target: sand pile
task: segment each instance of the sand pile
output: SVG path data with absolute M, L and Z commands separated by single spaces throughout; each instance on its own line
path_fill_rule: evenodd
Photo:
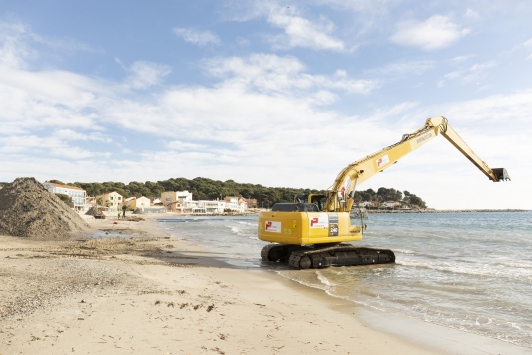
M 13 183 L 5 185 L 0 191 L 0 234 L 35 239 L 65 239 L 89 231 L 89 226 L 82 218 L 55 195 L 47 190 L 43 185 L 33 178 L 17 178 Z
M 101 209 L 101 208 L 94 206 L 90 208 L 85 214 L 86 215 L 92 216 L 96 216 L 100 215 Z

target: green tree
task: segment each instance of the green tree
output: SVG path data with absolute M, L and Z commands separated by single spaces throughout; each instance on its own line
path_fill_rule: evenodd
M 63 182 L 59 180 L 53 179 L 48 181 L 51 183 L 60 184 L 62 185 L 65 185 L 64 182 Z

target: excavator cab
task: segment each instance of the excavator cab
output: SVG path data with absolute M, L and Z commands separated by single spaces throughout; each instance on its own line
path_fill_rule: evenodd
M 326 205 L 326 195 L 322 194 L 299 194 L 294 197 L 294 203 L 302 203 L 315 204 L 317 207 L 318 211 L 323 211 Z

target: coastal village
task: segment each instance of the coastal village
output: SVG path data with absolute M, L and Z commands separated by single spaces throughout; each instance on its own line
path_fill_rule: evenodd
M 76 186 L 47 181 L 42 184 L 51 192 L 60 196 L 68 196 L 68 201 L 77 212 L 87 212 L 92 208 L 96 208 L 103 212 L 114 213 L 125 210 L 137 213 L 164 213 L 171 212 L 179 214 L 201 214 L 210 215 L 228 213 L 256 213 L 263 209 L 259 207 L 257 199 L 238 196 L 227 196 L 213 200 L 194 200 L 192 193 L 186 190 L 182 191 L 165 191 L 157 198 L 143 196 L 137 197 L 126 197 L 115 191 L 110 191 L 94 196 L 89 196 L 85 190 Z M 383 201 L 379 199 L 372 201 L 360 201 L 357 206 L 361 208 L 372 209 L 397 210 L 405 211 L 414 210 L 422 210 L 419 206 L 408 203 L 408 195 L 401 201 Z M 0 183 L 0 188 L 4 183 Z
M 80 212 L 88 211 L 91 207 L 97 207 L 106 212 L 115 213 L 125 210 L 132 211 L 138 213 L 159 213 L 174 212 L 180 214 L 210 214 L 233 213 L 244 213 L 251 210 L 253 212 L 257 205 L 256 199 L 246 199 L 242 197 L 232 196 L 227 196 L 223 199 L 211 200 L 194 200 L 192 194 L 188 191 L 168 191 L 161 193 L 160 198 L 150 198 L 143 196 L 126 198 L 115 191 L 111 191 L 95 196 L 87 196 L 86 191 L 79 187 L 62 184 L 53 183 L 47 181 L 42 184 L 51 192 L 56 194 L 69 196 L 73 204 L 73 208 Z

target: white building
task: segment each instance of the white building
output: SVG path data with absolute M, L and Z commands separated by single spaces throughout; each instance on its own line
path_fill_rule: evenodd
M 241 213 L 246 211 L 247 209 L 247 204 L 244 198 L 231 196 L 226 196 L 225 199 L 225 204 L 226 204 L 225 208 L 230 209 L 233 211 L 241 212 Z
M 400 204 L 400 203 L 393 201 L 386 201 L 388 202 L 383 202 L 381 205 L 382 207 L 387 208 L 394 208 L 395 206 L 399 206 Z
M 197 206 L 198 209 L 202 209 L 204 212 L 202 213 L 223 213 L 225 208 L 226 208 L 226 203 L 225 201 L 213 200 L 215 201 L 209 200 L 199 200 Z
M 244 212 L 247 208 L 246 200 L 241 197 L 228 197 L 224 200 L 193 200 L 192 195 L 193 194 L 186 190 L 184 191 L 169 191 L 161 193 L 161 201 L 168 211 L 180 213 L 205 213 L 209 214 L 216 213 L 223 213 L 225 209 L 230 209 L 239 212 Z
M 85 209 L 86 199 L 86 191 L 81 188 L 73 186 L 59 184 L 48 182 L 44 182 L 43 185 L 51 192 L 55 194 L 64 194 L 69 196 L 74 204 L 74 208 L 79 211 Z

